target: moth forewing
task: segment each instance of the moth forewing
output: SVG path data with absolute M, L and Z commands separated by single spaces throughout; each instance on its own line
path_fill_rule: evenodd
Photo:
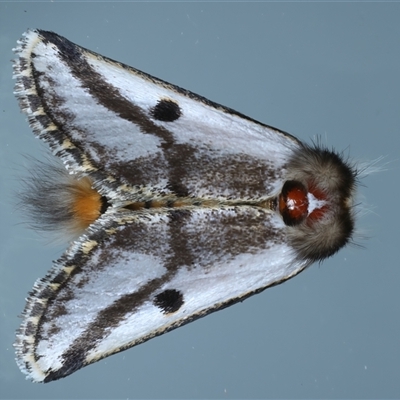
M 28 204 L 39 205 L 39 224 L 74 228 L 79 237 L 54 264 L 47 276 L 36 284 L 28 299 L 15 345 L 18 365 L 33 381 L 46 382 L 61 378 L 92 362 L 140 343 L 293 277 L 313 262 L 332 255 L 348 242 L 353 231 L 353 205 L 356 171 L 336 153 L 317 146 L 305 145 L 292 136 L 190 92 L 85 49 L 54 33 L 38 30 L 26 32 L 15 51 L 18 57 L 14 66 L 17 97 L 35 134 L 46 142 L 72 174 L 58 190 L 57 184 L 32 184 L 33 195 L 23 198 Z M 41 192 L 49 192 L 67 212 L 56 213 L 49 202 L 40 203 Z

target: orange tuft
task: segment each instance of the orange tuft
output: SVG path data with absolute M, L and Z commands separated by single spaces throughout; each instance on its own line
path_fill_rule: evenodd
M 102 204 L 101 196 L 96 190 L 92 188 L 92 183 L 90 179 L 86 177 L 74 182 L 75 187 L 74 187 L 71 210 L 72 210 L 74 222 L 80 229 L 84 230 L 91 224 L 100 217 Z

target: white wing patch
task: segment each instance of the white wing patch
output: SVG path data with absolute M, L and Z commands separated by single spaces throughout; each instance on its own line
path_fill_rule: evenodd
M 33 381 L 47 382 L 67 376 L 84 366 L 232 304 L 293 277 L 313 262 L 332 255 L 348 242 L 353 230 L 352 206 L 356 172 L 334 152 L 305 145 L 290 135 L 256 121 L 202 97 L 80 47 L 55 33 L 37 30 L 26 33 L 15 50 L 18 56 L 13 69 L 17 80 L 15 92 L 35 134 L 45 141 L 75 177 L 57 181 L 41 168 L 24 200 L 46 227 L 69 226 L 80 227 L 73 242 L 44 279 L 37 282 L 29 296 L 15 345 L 18 365 Z

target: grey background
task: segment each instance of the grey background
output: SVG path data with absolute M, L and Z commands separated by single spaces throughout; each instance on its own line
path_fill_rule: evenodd
M 399 298 L 399 164 L 400 94 L 399 71 L 400 5 L 394 3 L 29 3 L 0 3 L 0 325 L 0 397 L 5 398 L 183 398 L 208 397 L 221 398 L 400 397 Z M 13 192 L 18 189 L 21 174 L 28 165 L 25 154 L 43 159 L 45 146 L 35 139 L 14 98 L 11 71 L 12 49 L 27 27 L 53 30 L 79 44 L 200 94 L 259 120 L 287 131 L 308 142 L 319 135 L 327 146 L 341 150 L 352 159 L 370 162 L 385 156 L 378 164 L 385 170 L 361 180 L 359 195 L 358 232 L 352 245 L 321 265 L 315 265 L 294 279 L 234 306 L 83 369 L 65 379 L 45 385 L 27 382 L 14 363 L 13 341 L 26 295 L 37 278 L 42 277 L 66 247 L 27 229 L 15 206 Z

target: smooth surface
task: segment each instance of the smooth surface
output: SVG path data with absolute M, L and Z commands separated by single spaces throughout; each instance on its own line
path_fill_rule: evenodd
M 391 3 L 58 3 L 0 3 L 0 222 L 0 398 L 167 398 L 358 397 L 398 397 L 400 392 L 398 373 L 400 323 L 398 313 L 399 295 L 398 238 L 399 159 L 400 91 L 398 74 L 400 63 L 398 47 L 400 4 Z M 380 163 L 386 170 L 363 179 L 360 191 L 359 233 L 354 241 L 364 247 L 350 246 L 320 266 L 315 265 L 295 279 L 236 305 L 84 369 L 65 379 L 46 385 L 33 384 L 25 380 L 15 363 L 12 345 L 26 295 L 36 279 L 44 275 L 66 246 L 52 243 L 52 237 L 42 238 L 25 227 L 13 193 L 18 190 L 23 169 L 29 165 L 26 155 L 43 159 L 47 150 L 32 134 L 13 96 L 11 49 L 28 27 L 52 30 L 83 46 L 128 64 L 237 110 L 263 122 L 287 131 L 306 141 L 319 137 L 325 145 L 341 150 L 356 160 L 369 161 L 386 156 Z

